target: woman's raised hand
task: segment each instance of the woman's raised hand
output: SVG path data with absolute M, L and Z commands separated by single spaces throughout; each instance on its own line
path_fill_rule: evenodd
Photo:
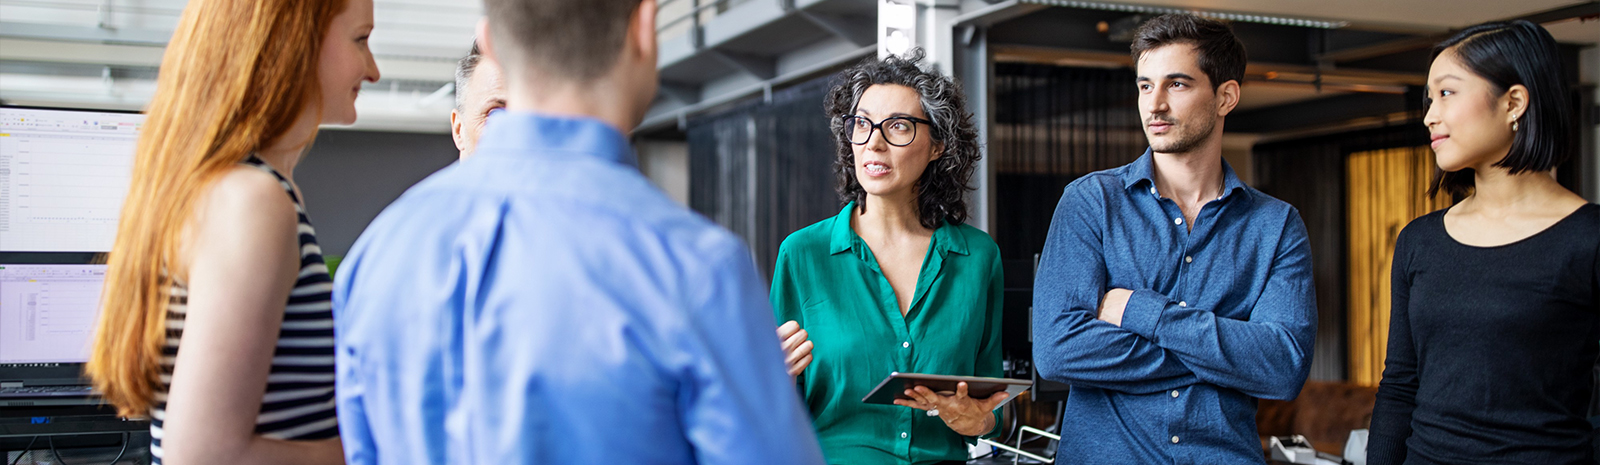
M 808 339 L 809 335 L 796 321 L 791 320 L 780 325 L 777 329 L 777 334 L 784 352 L 787 371 L 790 376 L 797 376 L 803 372 L 813 359 L 812 355 L 813 343 Z

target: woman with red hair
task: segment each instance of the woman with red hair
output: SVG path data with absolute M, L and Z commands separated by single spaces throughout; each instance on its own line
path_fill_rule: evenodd
M 158 84 L 138 146 L 132 180 L 110 258 L 100 322 L 87 372 L 100 392 L 125 417 L 150 417 L 154 464 L 319 464 L 344 462 L 334 410 L 334 363 L 331 282 L 291 174 L 322 124 L 351 124 L 356 118 L 354 102 L 362 82 L 380 77 L 366 40 L 373 27 L 372 0 L 190 1 L 165 52 Z

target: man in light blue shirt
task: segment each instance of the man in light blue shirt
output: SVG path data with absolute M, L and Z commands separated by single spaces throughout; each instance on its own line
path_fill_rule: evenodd
M 437 173 L 408 191 L 372 223 L 341 266 L 336 285 L 338 412 L 347 460 L 353 464 L 818 464 L 822 461 L 808 416 L 783 365 L 766 291 L 747 249 L 735 236 L 669 200 L 640 174 L 625 135 L 642 118 L 655 93 L 655 0 L 488 0 L 489 20 L 478 28 L 484 51 L 504 66 L 509 94 L 508 110 L 491 118 L 473 157 Z

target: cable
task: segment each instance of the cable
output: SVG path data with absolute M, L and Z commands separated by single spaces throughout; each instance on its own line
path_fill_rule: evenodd
M 127 432 L 123 432 L 122 446 L 117 455 L 108 465 L 114 465 L 123 458 L 131 441 L 131 433 Z M 56 462 L 62 465 L 67 465 L 66 461 L 62 459 L 53 442 L 53 436 L 47 436 L 48 441 L 51 453 Z M 17 463 L 13 460 L 12 465 Z M 31 440 L 29 446 L 31 447 L 32 443 Z M 37 436 L 33 437 L 36 441 Z
M 46 436 L 49 443 L 49 447 L 52 455 L 59 464 L 64 465 L 68 464 L 63 460 L 61 458 L 54 445 L 53 440 L 53 436 Z
M 108 465 L 114 465 L 121 460 L 126 452 L 131 441 L 131 432 L 123 431 L 123 444 L 121 449 L 117 455 Z
M 10 465 L 15 465 L 19 462 L 21 458 L 29 452 L 34 444 L 35 444 L 38 437 L 36 434 L 30 441 L 22 450 L 17 457 L 13 459 L 10 463 Z
M 1012 402 L 1008 404 L 1011 408 L 1012 415 L 1009 427 L 1005 439 L 1009 441 L 1019 431 L 1020 413 L 1018 405 L 1017 407 L 1017 402 Z
M 1063 423 L 1065 410 L 1065 401 L 1057 401 L 1056 421 L 1048 427 L 1044 429 L 1045 433 L 1058 434 L 1059 427 Z M 1031 439 L 1026 437 L 1026 432 L 1018 433 L 1018 445 L 1026 444 L 1030 444 L 1040 439 L 1047 439 L 1047 436 L 1037 435 Z M 1050 442 L 1057 442 L 1057 440 L 1051 439 Z M 1047 445 L 1047 450 L 1052 449 Z
M 1017 411 L 1016 402 L 1008 402 L 1003 406 L 999 408 L 1003 411 L 1001 417 L 1004 418 L 1004 409 L 1009 408 L 1012 410 L 1012 417 L 1011 428 L 1004 435 L 995 437 L 1003 444 L 1010 437 L 1011 433 L 1015 433 L 1015 426 Z M 964 463 L 969 463 L 981 459 L 998 457 L 1002 450 L 991 446 L 991 452 L 977 457 L 969 457 Z
M 1058 401 L 1057 412 L 1057 418 L 1058 420 L 1056 424 L 1047 429 L 1051 433 L 1055 434 L 1059 433 L 1060 426 L 1064 424 L 1066 400 Z

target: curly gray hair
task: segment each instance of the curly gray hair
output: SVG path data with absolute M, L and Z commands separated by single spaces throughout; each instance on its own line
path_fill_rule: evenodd
M 837 153 L 834 170 L 841 203 L 855 202 L 865 212 L 865 193 L 855 175 L 855 157 L 844 126 L 844 117 L 852 115 L 862 94 L 871 86 L 887 84 L 907 86 L 917 92 L 923 110 L 932 124 L 931 138 L 945 147 L 942 156 L 932 161 L 915 184 L 916 202 L 921 225 L 932 230 L 944 223 L 961 224 L 968 218 L 965 193 L 974 189 L 968 183 L 981 156 L 976 129 L 966 105 L 964 92 L 956 81 L 937 72 L 920 68 L 925 53 L 919 48 L 911 51 L 904 57 L 891 56 L 881 61 L 870 58 L 840 73 L 825 98 L 824 106 L 837 142 Z

